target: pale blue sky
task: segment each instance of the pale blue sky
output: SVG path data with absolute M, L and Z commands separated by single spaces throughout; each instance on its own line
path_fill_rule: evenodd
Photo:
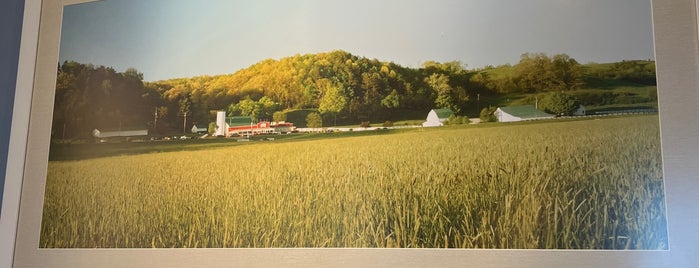
M 231 0 L 107 0 L 65 7 L 59 61 L 70 60 L 114 67 L 118 72 L 133 67 L 143 73 L 146 81 L 202 75 L 228 74 L 268 58 L 277 59 L 298 54 L 324 52 L 341 49 L 359 56 L 394 62 L 409 67 L 416 67 L 426 60 L 445 61 L 459 60 L 470 68 L 518 62 L 521 54 L 526 52 L 565 53 L 581 62 L 609 62 L 627 59 L 654 59 L 650 0 L 355 0 L 302 0 L 292 1 L 270 0 L 243 1 Z

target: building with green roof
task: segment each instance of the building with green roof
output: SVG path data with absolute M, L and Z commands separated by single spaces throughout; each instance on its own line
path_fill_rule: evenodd
M 516 106 L 500 107 L 494 112 L 498 122 L 514 122 L 521 121 L 534 120 L 547 119 L 554 118 L 554 116 L 545 112 L 539 110 L 532 105 L 524 105 L 520 106 Z
M 453 115 L 455 113 L 449 109 L 432 109 L 428 114 L 425 122 L 421 123 L 423 127 L 428 127 L 443 126 L 445 121 L 447 121 L 449 117 Z
M 251 125 L 253 121 L 251 116 L 233 116 L 231 117 L 225 117 L 226 124 L 230 127 L 246 126 L 250 126 Z
M 228 136 L 230 128 L 242 127 L 246 127 L 250 128 L 253 123 L 252 117 L 248 116 L 239 116 L 227 117 L 225 111 L 217 111 L 216 127 L 215 136 Z

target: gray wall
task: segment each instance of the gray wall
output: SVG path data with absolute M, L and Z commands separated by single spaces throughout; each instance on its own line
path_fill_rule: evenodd
M 24 0 L 2 0 L 0 3 L 0 208 L 1 208 L 4 189 L 10 130 L 11 123 L 17 71 L 22 23 L 24 7 Z

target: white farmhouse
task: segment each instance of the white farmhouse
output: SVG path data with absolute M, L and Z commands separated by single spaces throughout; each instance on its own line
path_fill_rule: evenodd
M 521 105 L 523 106 L 518 106 L 500 107 L 494 112 L 498 122 L 513 122 L 522 121 L 554 118 L 554 116 L 550 114 L 544 112 L 537 109 L 532 105 Z
M 443 126 L 445 121 L 447 121 L 450 116 L 454 114 L 450 109 L 432 109 L 428 114 L 425 122 L 421 123 L 423 127 L 428 127 Z

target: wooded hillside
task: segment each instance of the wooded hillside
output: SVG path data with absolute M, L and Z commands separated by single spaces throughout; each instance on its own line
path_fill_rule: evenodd
M 92 129 L 149 128 L 152 133 L 184 132 L 194 124 L 205 126 L 214 119 L 211 111 L 226 110 L 231 114 L 252 115 L 258 119 L 272 119 L 273 112 L 303 109 L 318 110 L 327 120 L 332 118 L 344 123 L 379 122 L 386 120 L 404 120 L 407 115 L 421 114 L 433 108 L 449 108 L 461 115 L 476 116 L 482 107 L 509 103 L 513 99 L 527 99 L 528 95 L 562 91 L 577 95 L 583 104 L 593 103 L 614 104 L 621 94 L 632 100 L 637 93 L 630 94 L 603 90 L 624 86 L 655 86 L 655 66 L 653 61 L 628 61 L 606 64 L 581 64 L 567 55 L 523 54 L 519 64 L 468 70 L 461 62 L 426 62 L 419 68 L 408 68 L 396 64 L 358 56 L 342 51 L 333 52 L 292 56 L 276 60 L 268 59 L 228 75 L 204 76 L 149 82 L 143 82 L 143 76 L 134 68 L 121 73 L 109 67 L 73 62 L 59 63 L 52 136 L 59 139 L 86 138 Z M 653 91 L 632 101 L 642 102 L 653 101 Z

